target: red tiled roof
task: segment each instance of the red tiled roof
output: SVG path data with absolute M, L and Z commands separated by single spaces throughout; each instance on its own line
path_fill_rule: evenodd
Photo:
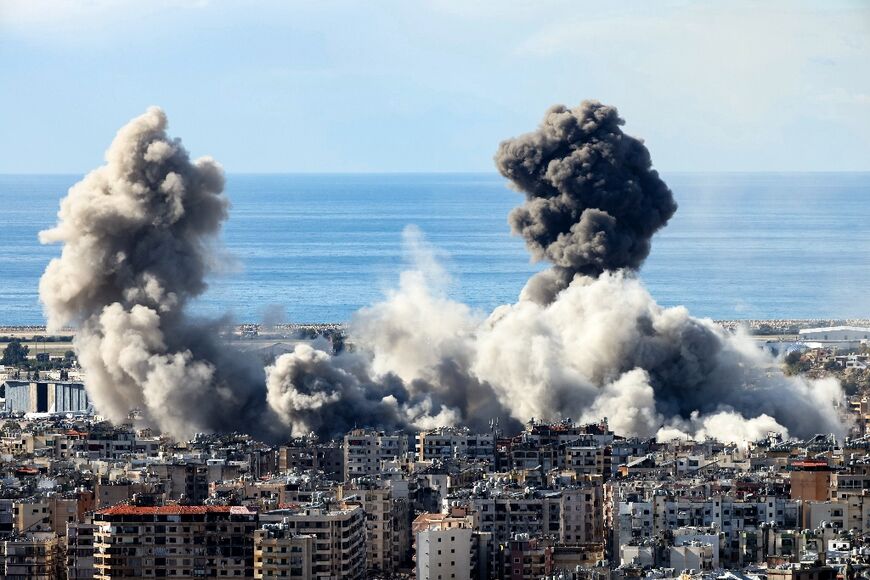
M 825 468 L 829 467 L 827 460 L 797 460 L 792 462 L 792 467 L 803 468 Z
M 288 509 L 292 510 L 294 509 L 298 509 L 301 507 L 300 504 L 296 503 L 280 502 L 277 506 L 278 509 Z
M 182 505 L 146 506 L 134 506 L 126 504 L 119 504 L 114 506 L 97 511 L 96 513 L 103 515 L 177 515 L 196 514 L 219 513 L 231 513 L 231 506 L 216 505 L 214 506 L 192 505 L 194 506 Z

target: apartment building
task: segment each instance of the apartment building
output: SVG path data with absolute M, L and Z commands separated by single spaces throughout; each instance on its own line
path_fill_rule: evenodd
M 410 552 L 410 527 L 411 519 L 407 483 L 400 480 L 396 482 L 389 479 L 373 478 L 356 478 L 338 487 L 337 499 L 349 505 L 359 505 L 364 510 L 366 515 L 368 568 L 391 574 L 408 560 Z
M 393 461 L 406 455 L 409 451 L 409 439 L 407 434 L 401 433 L 388 434 L 384 432 L 359 429 L 355 429 L 344 435 L 344 480 L 348 481 L 352 478 L 367 475 L 374 475 L 380 472 L 383 461 Z
M 94 578 L 95 571 L 94 564 L 94 536 L 97 529 L 96 525 L 88 523 L 72 523 L 67 526 L 67 539 L 66 560 L 67 580 L 81 580 Z
M 289 525 L 281 524 L 265 524 L 254 533 L 254 579 L 267 579 L 282 578 L 294 580 L 313 580 L 313 563 L 315 536 L 307 534 L 298 534 Z
M 415 540 L 416 578 L 422 580 L 468 579 L 476 569 L 477 553 L 473 527 L 473 518 L 460 509 L 447 514 L 441 513 L 423 513 L 415 519 L 412 526 Z
M 0 577 L 6 580 L 55 580 L 62 571 L 58 557 L 59 552 L 57 538 L 54 533 L 34 533 L 0 542 L 0 573 Z
M 279 523 L 286 526 L 287 533 L 314 536 L 311 577 L 318 580 L 358 579 L 364 576 L 366 569 L 366 514 L 360 506 L 343 506 L 333 509 L 324 505 L 310 505 L 292 509 L 274 510 L 261 515 L 261 523 Z
M 441 427 L 436 429 L 419 433 L 417 437 L 416 452 L 418 461 L 426 461 L 436 459 L 449 459 L 458 457 L 464 459 L 494 462 L 495 438 L 493 433 L 472 433 L 466 428 Z
M 122 576 L 184 578 L 254 577 L 254 532 L 258 525 L 258 514 L 246 507 L 165 505 L 153 507 L 147 506 L 118 505 L 94 513 L 93 522 L 96 527 L 94 534 L 94 556 L 95 578 L 105 580 Z

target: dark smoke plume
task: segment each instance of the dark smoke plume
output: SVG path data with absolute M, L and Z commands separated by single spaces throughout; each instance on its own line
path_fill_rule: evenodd
M 639 268 L 649 254 L 651 236 L 668 222 L 677 208 L 671 192 L 653 168 L 649 153 L 643 142 L 623 132 L 620 127 L 624 122 L 618 115 L 616 108 L 585 100 L 578 108 L 570 109 L 560 105 L 549 109 L 537 131 L 502 142 L 495 157 L 496 166 L 527 198 L 526 203 L 511 212 L 509 220 L 513 230 L 524 237 L 534 259 L 551 261 L 553 270 L 535 278 L 528 288 L 528 296 L 542 303 L 551 302 L 556 293 L 567 286 L 575 274 L 597 276 L 606 271 Z
M 211 248 L 228 211 L 222 168 L 209 157 L 191 161 L 180 141 L 166 136 L 166 115 L 155 106 L 120 130 L 106 154 L 106 163 L 72 187 L 61 205 L 57 227 L 40 233 L 42 243 L 63 242 L 62 256 L 50 262 L 40 282 L 40 295 L 51 327 L 76 324 L 75 348 L 86 373 L 87 389 L 98 411 L 114 421 L 122 420 L 132 409 L 140 409 L 147 423 L 180 437 L 200 431 L 222 431 L 263 426 L 259 419 L 266 408 L 263 369 L 237 352 L 229 352 L 218 340 L 218 323 L 191 319 L 184 311 L 189 300 L 206 290 L 205 276 L 215 258 Z

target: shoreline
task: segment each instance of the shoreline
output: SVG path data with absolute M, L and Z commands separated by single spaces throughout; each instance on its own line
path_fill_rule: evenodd
M 755 334 L 787 334 L 791 331 L 807 328 L 838 326 L 855 326 L 870 327 L 870 318 L 801 318 L 787 319 L 777 318 L 775 319 L 713 319 L 713 322 L 729 330 L 743 328 Z M 322 322 L 318 323 L 284 323 L 274 324 L 252 323 L 240 323 L 231 325 L 234 332 L 258 332 L 262 331 L 277 332 L 288 332 L 304 330 L 315 331 L 342 331 L 348 328 L 348 322 Z M 56 332 L 48 333 L 45 325 L 0 325 L 0 338 L 22 335 L 35 336 L 62 336 L 75 334 L 75 328 L 64 328 Z

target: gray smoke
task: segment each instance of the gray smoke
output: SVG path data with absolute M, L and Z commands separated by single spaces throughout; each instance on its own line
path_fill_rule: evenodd
M 692 318 L 684 308 L 661 308 L 635 276 L 650 250 L 650 238 L 677 210 L 671 192 L 658 175 L 642 142 L 622 132 L 617 110 L 591 101 L 571 110 L 561 106 L 550 109 L 538 131 L 502 143 L 495 160 L 500 170 L 528 200 L 511 213 L 511 225 L 525 238 L 534 258 L 551 261 L 553 267 L 531 278 L 517 303 L 499 307 L 487 318 L 448 298 L 439 280 L 443 275 L 429 252 L 401 277 L 400 284 L 383 302 L 362 310 L 352 324 L 353 337 L 370 353 L 373 376 L 399 375 L 412 393 L 420 383 L 432 386 L 426 391 L 463 422 L 503 415 L 506 410 L 514 420 L 576 418 L 593 422 L 607 416 L 617 432 L 630 435 L 713 436 L 729 442 L 756 439 L 771 431 L 802 436 L 819 431 L 843 434 L 843 426 L 835 406 L 843 394 L 836 380 L 814 381 L 782 375 L 775 361 L 757 348 L 749 337 L 728 335 L 711 321 Z M 412 253 L 421 253 L 420 235 L 411 229 Z M 441 373 L 446 366 L 451 370 L 449 382 Z
M 495 158 L 498 168 L 528 200 L 509 216 L 513 230 L 525 238 L 534 258 L 549 260 L 554 266 L 534 277 L 525 288 L 520 303 L 497 310 L 479 334 L 475 375 L 493 384 L 503 399 L 522 409 L 517 415 L 609 415 L 622 433 L 651 434 L 663 423 L 671 430 L 715 435 L 725 439 L 776 430 L 805 436 L 816 430 L 842 433 L 843 427 L 833 403 L 843 397 L 837 382 L 813 382 L 783 376 L 772 359 L 761 353 L 749 338 L 729 336 L 710 321 L 692 318 L 683 308 L 663 309 L 656 304 L 633 274 L 649 254 L 651 237 L 677 210 L 671 192 L 653 168 L 644 143 L 620 131 L 623 123 L 615 108 L 589 101 L 572 110 L 562 106 L 551 107 L 537 131 L 502 143 Z M 722 430 L 722 417 L 729 417 L 731 426 Z
M 228 212 L 220 166 L 208 158 L 191 162 L 178 141 L 167 138 L 165 114 L 155 107 L 122 129 L 107 153 L 107 163 L 72 188 L 62 204 L 57 227 L 40 235 L 44 242 L 64 242 L 62 256 L 50 263 L 39 286 L 51 326 L 77 324 L 76 347 L 87 374 L 87 388 L 99 411 L 117 422 L 137 407 L 149 423 L 180 438 L 196 431 L 254 430 L 261 437 L 314 432 L 329 437 L 355 426 L 429 428 L 441 425 L 468 425 L 481 430 L 496 417 L 507 430 L 533 417 L 549 421 L 569 417 L 591 422 L 607 417 L 618 434 L 713 437 L 726 441 L 755 440 L 771 431 L 802 436 L 818 432 L 844 432 L 836 405 L 843 397 L 839 383 L 783 376 L 775 362 L 744 336 L 726 334 L 711 321 L 691 317 L 685 308 L 660 308 L 642 285 L 635 272 L 649 253 L 651 237 L 677 209 L 670 191 L 658 176 L 641 141 L 624 134 L 615 108 L 587 102 L 576 109 L 552 108 L 538 131 L 503 143 L 496 158 L 500 170 L 526 195 L 526 203 L 511 214 L 513 229 L 525 237 L 535 259 L 551 261 L 553 267 L 531 278 L 518 301 L 485 314 L 448 298 L 448 278 L 417 228 L 406 228 L 405 245 L 414 262 L 382 301 L 359 311 L 352 320 L 349 340 L 356 350 L 335 355 L 315 345 L 300 345 L 266 369 L 217 340 L 219 323 L 190 318 L 185 305 L 205 289 L 204 277 L 213 264 L 215 237 Z
M 585 101 L 578 107 L 570 109 L 560 105 L 551 107 L 537 131 L 502 142 L 495 157 L 496 166 L 528 200 L 510 213 L 509 221 L 513 230 L 524 237 L 534 259 L 551 261 L 553 269 L 534 278 L 527 288 L 526 296 L 542 303 L 552 302 L 557 292 L 566 287 L 576 274 L 596 276 L 605 271 L 639 268 L 649 253 L 651 236 L 668 222 L 677 208 L 671 192 L 652 167 L 650 155 L 642 141 L 623 133 L 620 126 L 624 124 L 615 108 L 593 101 Z
M 196 432 L 259 428 L 258 434 L 268 436 L 259 419 L 266 410 L 263 368 L 239 353 L 229 352 L 218 339 L 220 321 L 193 320 L 184 310 L 189 300 L 206 290 L 205 276 L 213 264 L 215 239 L 228 211 L 222 168 L 209 157 L 191 161 L 180 141 L 166 136 L 166 115 L 156 106 L 121 129 L 106 153 L 106 163 L 71 188 L 61 204 L 57 226 L 40 234 L 42 243 L 64 243 L 61 257 L 50 262 L 40 282 L 40 296 L 51 328 L 76 325 L 75 347 L 86 374 L 86 387 L 98 411 L 114 421 L 123 420 L 133 408 L 140 410 L 146 423 L 182 438 Z

